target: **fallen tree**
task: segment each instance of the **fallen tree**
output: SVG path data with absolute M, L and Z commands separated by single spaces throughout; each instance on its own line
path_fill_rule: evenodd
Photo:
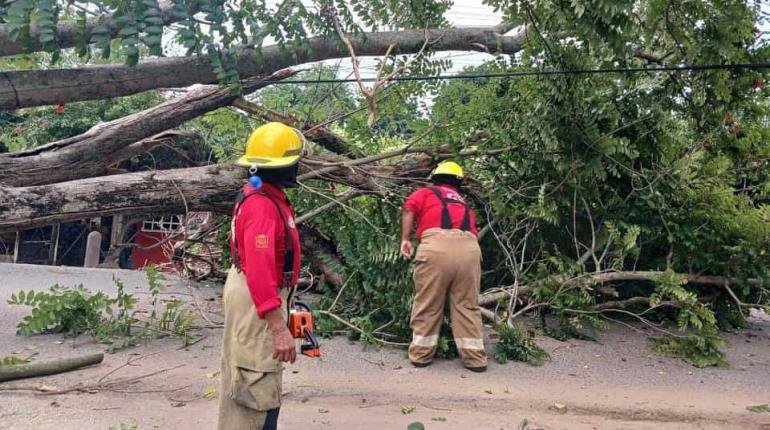
M 129 173 L 28 187 L 16 187 L 0 186 L 0 231 L 11 231 L 55 223 L 108 215 L 173 214 L 191 211 L 210 211 L 228 215 L 235 195 L 244 183 L 246 175 L 244 168 L 230 164 L 218 164 L 202 167 Z M 430 154 L 405 159 L 401 164 L 377 165 L 376 161 L 410 152 L 421 152 L 418 148 L 362 159 L 345 161 L 343 157 L 327 158 L 316 156 L 307 157 L 302 163 L 299 180 L 318 178 L 383 195 L 397 183 L 424 176 L 437 162 Z
M 348 145 L 342 138 L 321 125 L 306 121 L 301 123 L 294 116 L 264 109 L 239 97 L 256 91 L 272 82 L 293 76 L 295 71 L 283 70 L 267 77 L 243 81 L 243 90 L 240 96 L 223 87 L 211 85 L 197 87 L 183 95 L 127 117 L 98 125 L 80 135 L 19 152 L 0 154 L 0 184 L 15 186 L 26 186 L 47 184 L 103 175 L 114 165 L 122 161 L 142 154 L 184 132 L 165 132 L 201 115 L 232 104 L 236 107 L 266 120 L 281 122 L 305 132 L 306 138 L 331 151 L 342 154 L 351 152 Z

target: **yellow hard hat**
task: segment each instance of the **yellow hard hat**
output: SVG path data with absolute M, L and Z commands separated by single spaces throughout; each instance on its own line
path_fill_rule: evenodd
M 302 155 L 304 147 L 304 137 L 296 130 L 284 124 L 277 122 L 269 122 L 254 130 L 247 141 L 244 155 L 238 159 L 237 164 L 241 166 L 269 169 L 288 167 L 297 163 Z
M 461 179 L 465 176 L 462 167 L 458 164 L 451 161 L 443 161 L 435 168 L 431 174 L 431 176 L 438 175 L 449 175 L 457 177 Z

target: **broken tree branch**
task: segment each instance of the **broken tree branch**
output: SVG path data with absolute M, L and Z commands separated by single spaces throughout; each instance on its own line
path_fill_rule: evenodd
M 67 372 L 103 362 L 104 353 L 94 353 L 78 356 L 61 358 L 42 361 L 35 361 L 30 363 L 13 365 L 0 366 L 0 382 L 18 379 L 37 377 Z
M 351 189 L 334 198 L 328 203 L 318 207 L 309 212 L 307 212 L 296 218 L 295 223 L 300 224 L 306 222 L 314 217 L 340 206 L 345 202 L 355 198 L 367 194 L 361 190 Z
M 338 289 L 342 287 L 343 283 L 342 275 L 333 266 L 341 267 L 343 265 L 333 243 L 315 228 L 307 225 L 299 225 L 300 232 L 301 244 L 303 253 L 309 260 L 311 267 L 321 273 L 327 283 Z
M 649 283 L 665 273 L 660 271 L 622 271 L 620 272 L 610 272 L 594 273 L 568 279 L 561 275 L 557 275 L 537 281 L 530 285 L 518 285 L 518 295 L 526 295 L 531 293 L 534 287 L 549 282 L 557 282 L 569 287 L 581 284 L 591 285 L 612 282 L 644 281 Z M 685 274 L 688 283 L 714 286 L 722 288 L 726 286 L 744 283 L 754 286 L 764 285 L 761 279 L 744 279 L 706 275 Z M 507 299 L 513 292 L 513 288 L 507 287 L 502 290 L 489 294 L 480 294 L 479 299 L 479 305 L 484 306 L 492 304 L 502 299 Z
M 15 186 L 28 186 L 60 182 L 103 174 L 107 167 L 121 160 L 121 156 L 136 156 L 136 144 L 140 141 L 177 126 L 202 114 L 231 104 L 238 96 L 233 94 L 229 88 L 212 85 L 198 88 L 178 98 L 172 99 L 146 110 L 112 121 L 96 125 L 83 134 L 19 152 L 0 154 L 0 184 Z M 293 70 L 285 70 L 267 77 L 243 81 L 243 92 L 247 94 L 266 86 L 268 82 L 284 79 L 295 74 Z

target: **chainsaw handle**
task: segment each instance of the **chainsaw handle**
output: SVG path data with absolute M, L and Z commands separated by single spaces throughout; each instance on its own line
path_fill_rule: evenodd
M 302 301 L 296 300 L 295 299 L 294 306 L 297 308 L 303 309 L 307 311 L 312 313 L 313 311 L 312 307 L 308 304 Z

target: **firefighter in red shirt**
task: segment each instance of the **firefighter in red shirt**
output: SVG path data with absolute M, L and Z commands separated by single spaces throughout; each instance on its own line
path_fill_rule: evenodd
M 287 311 L 290 292 L 296 284 L 300 265 L 300 244 L 292 209 L 283 189 L 296 186 L 297 167 L 304 147 L 304 139 L 299 132 L 280 123 L 267 123 L 254 131 L 248 140 L 245 154 L 236 164 L 249 168 L 249 181 L 238 195 L 233 209 L 231 248 L 233 265 L 228 274 L 223 295 L 225 318 L 222 353 L 222 386 L 220 396 L 218 430 L 255 430 L 276 428 L 281 398 L 282 362 L 294 363 L 296 356 L 295 342 L 286 325 Z
M 434 186 L 419 189 L 409 196 L 403 206 L 401 244 L 401 253 L 408 258 L 412 257 L 411 231 L 416 220 L 417 226 L 416 238 L 420 243 L 416 253 L 414 278 L 416 293 L 412 310 L 411 321 L 413 336 L 408 352 L 410 362 L 417 367 L 424 367 L 430 364 L 436 351 L 445 303 L 448 296 L 453 335 L 459 353 L 465 367 L 472 371 L 483 372 L 487 367 L 487 358 L 484 348 L 481 316 L 478 301 L 481 267 L 481 252 L 477 240 L 478 234 L 474 212 L 467 205 L 459 190 L 464 175 L 462 169 L 457 163 L 446 161 L 438 165 L 431 176 Z

